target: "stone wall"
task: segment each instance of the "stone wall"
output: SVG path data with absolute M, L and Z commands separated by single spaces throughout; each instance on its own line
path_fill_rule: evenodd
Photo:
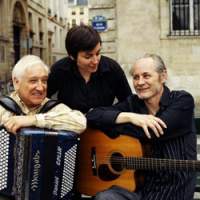
M 102 43 L 102 54 L 106 55 L 114 59 L 117 59 L 116 35 L 116 8 L 115 10 L 116 5 L 116 1 L 114 0 L 90 0 L 89 3 L 90 7 L 89 8 L 89 17 L 90 21 L 91 21 L 93 17 L 98 15 L 103 16 L 107 19 L 108 29 L 100 34 L 103 42 Z
M 199 68 L 200 64 L 199 54 L 200 56 L 200 36 L 178 36 L 180 37 L 169 36 L 169 1 L 157 0 L 136 0 L 132 1 L 128 0 L 116 0 L 116 14 L 117 18 L 116 21 L 117 31 L 116 46 L 118 62 L 122 64 L 122 65 L 127 73 L 136 58 L 141 56 L 145 53 L 157 53 L 163 58 L 167 66 L 169 74 L 169 78 L 168 85 L 174 89 L 184 89 L 190 92 L 194 96 L 196 107 L 195 111 L 196 117 L 200 117 L 200 86 L 199 82 L 200 72 Z M 127 74 L 131 84 L 130 76 Z

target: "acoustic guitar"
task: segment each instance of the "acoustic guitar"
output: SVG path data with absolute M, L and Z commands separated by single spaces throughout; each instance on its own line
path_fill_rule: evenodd
M 79 173 L 77 183 L 77 189 L 81 194 L 85 194 L 91 196 L 95 195 L 98 192 L 107 189 L 113 185 L 117 185 L 127 189 L 131 191 L 134 191 L 136 187 L 136 181 L 135 177 L 137 169 L 143 170 L 165 170 L 169 169 L 176 170 L 200 170 L 200 161 L 194 160 L 182 160 L 166 159 L 162 159 L 143 157 L 143 151 L 142 146 L 138 139 L 125 135 L 121 135 L 115 139 L 111 139 L 99 130 L 88 129 L 81 135 L 80 142 L 79 169 L 78 168 Z

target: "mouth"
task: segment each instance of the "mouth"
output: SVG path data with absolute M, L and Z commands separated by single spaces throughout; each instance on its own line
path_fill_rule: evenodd
M 45 94 L 41 93 L 35 93 L 31 95 L 34 97 L 37 98 L 44 98 Z
M 90 66 L 88 67 L 93 69 L 98 67 L 96 66 L 98 65 L 92 65 L 94 66 Z
M 149 90 L 149 88 L 137 88 L 137 91 L 140 92 L 145 92 Z
M 90 66 L 89 69 L 93 71 L 95 70 L 96 72 L 97 68 L 97 65 L 93 66 Z

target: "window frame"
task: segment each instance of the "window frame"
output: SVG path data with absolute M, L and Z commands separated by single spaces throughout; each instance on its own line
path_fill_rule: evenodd
M 196 0 L 189 0 L 189 20 L 188 18 L 189 22 L 188 29 L 186 29 L 174 30 L 173 27 L 174 23 L 173 18 L 173 0 L 170 0 L 169 3 L 170 21 L 170 35 L 173 36 L 198 36 L 200 35 L 200 25 L 197 25 L 198 26 L 199 26 L 195 31 L 194 17 L 195 19 L 194 10 L 194 1 Z M 200 2 L 199 4 L 198 10 L 200 13 Z M 200 15 L 198 15 L 198 21 L 200 21 Z M 185 5 L 181 3 L 180 4 L 179 6 L 183 5 L 182 6 L 184 7 Z M 200 22 L 198 22 L 199 24 L 200 24 Z

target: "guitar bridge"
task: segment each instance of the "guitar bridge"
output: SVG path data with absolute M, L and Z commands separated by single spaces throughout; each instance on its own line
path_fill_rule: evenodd
M 97 171 L 96 158 L 96 151 L 95 147 L 92 147 L 91 152 L 91 158 L 92 172 L 94 176 L 97 176 Z

